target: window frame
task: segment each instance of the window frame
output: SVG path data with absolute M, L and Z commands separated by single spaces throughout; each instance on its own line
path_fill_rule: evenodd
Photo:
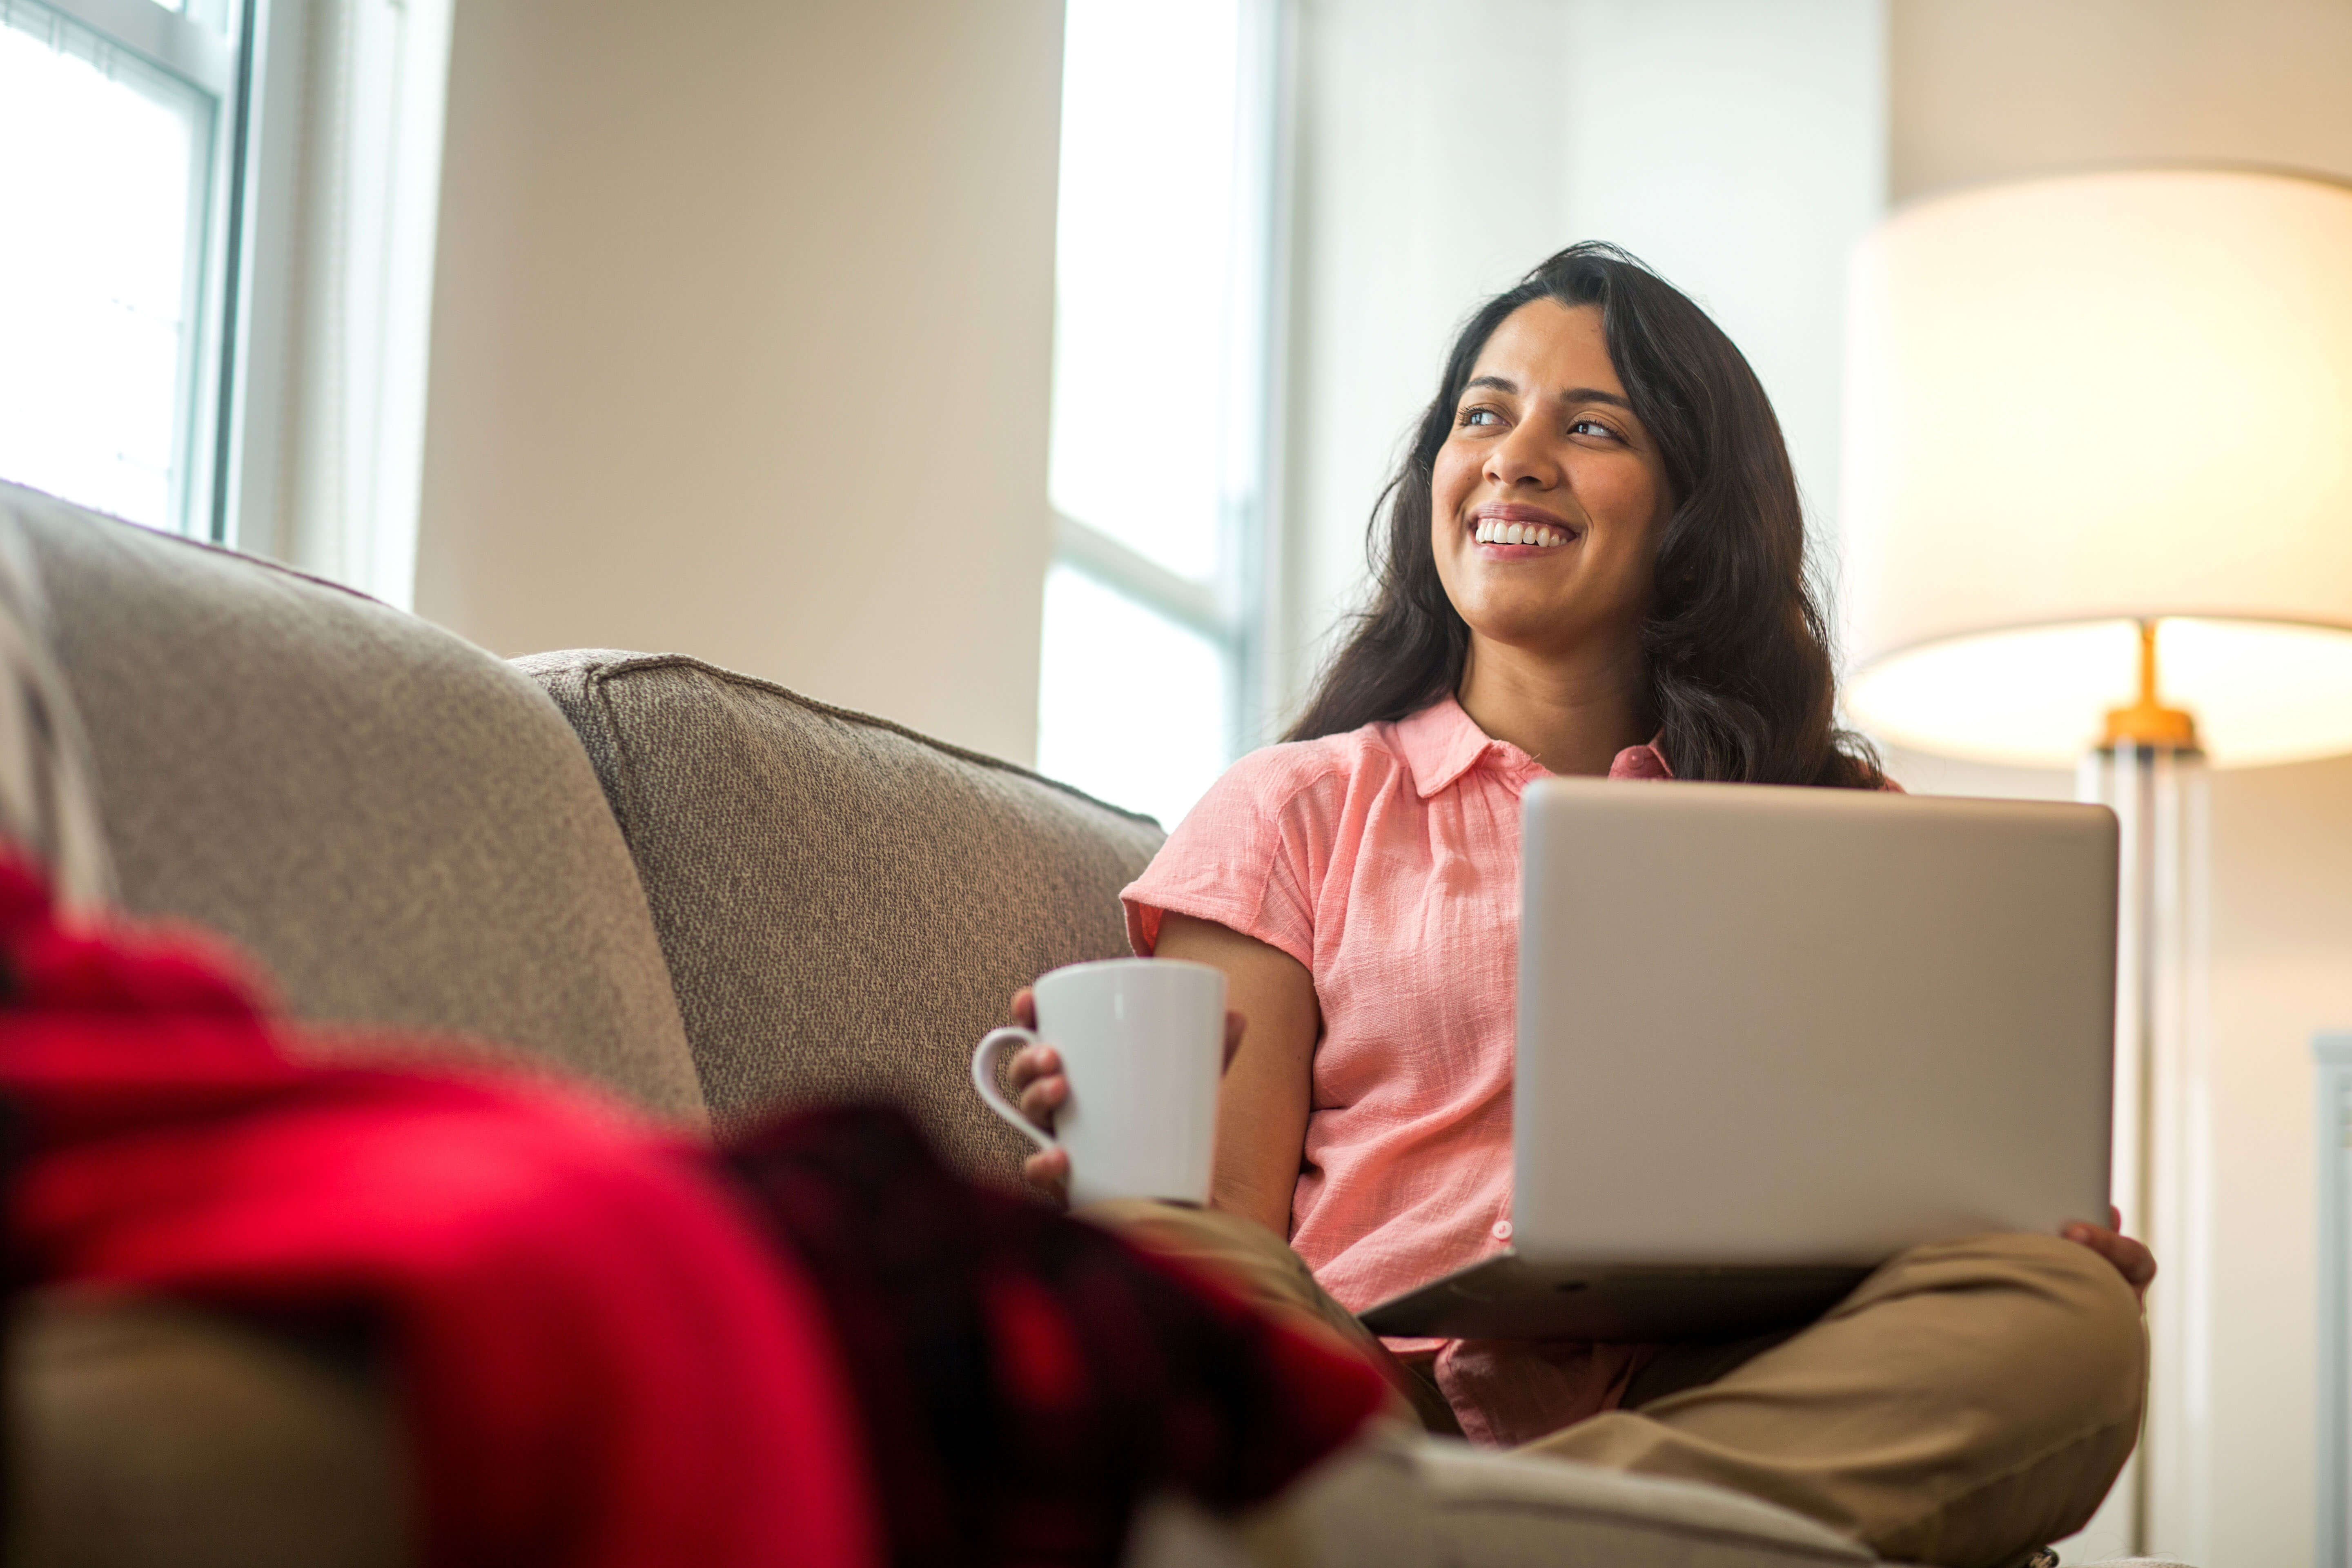
M 1047 572 L 1066 567 L 1213 643 L 1223 659 L 1228 685 L 1226 763 L 1264 741 L 1279 676 L 1273 638 L 1281 588 L 1280 452 L 1286 334 L 1286 279 L 1296 0 L 1241 0 L 1234 244 L 1227 264 L 1230 296 L 1240 308 L 1228 349 L 1232 371 L 1222 392 L 1226 437 L 1243 481 L 1218 518 L 1218 567 L 1208 579 L 1193 579 L 1163 565 L 1116 538 L 1055 508 Z
M 155 72 L 174 79 L 210 100 L 214 107 L 200 208 L 191 214 L 189 318 L 194 329 L 183 345 L 173 403 L 180 428 L 174 434 L 176 475 L 164 523 L 172 532 L 222 542 L 226 535 L 240 300 L 247 138 L 256 24 L 266 0 L 228 0 L 219 23 L 167 9 L 152 0 L 21 0 L 24 11 L 49 13 Z

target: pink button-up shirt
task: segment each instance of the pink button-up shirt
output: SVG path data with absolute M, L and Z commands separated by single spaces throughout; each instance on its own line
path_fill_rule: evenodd
M 1506 1247 L 1510 1234 L 1515 995 L 1521 792 L 1544 769 L 1519 748 L 1486 736 L 1451 697 L 1401 721 L 1262 750 L 1234 764 L 1181 822 L 1142 876 L 1123 891 L 1135 951 L 1150 954 L 1167 910 L 1217 922 L 1289 953 L 1311 972 L 1321 1012 L 1301 1173 L 1293 1199 L 1290 1243 L 1337 1300 L 1355 1311 Z M 1437 1375 L 1472 1437 L 1518 1441 L 1617 1403 L 1643 1352 L 1632 1346 L 1482 1347 L 1454 1344 L 1440 1351 Z M 1672 775 L 1653 746 L 1620 752 L 1610 777 L 1659 780 Z M 1391 1342 L 1402 1352 L 1433 1348 L 1423 1342 Z

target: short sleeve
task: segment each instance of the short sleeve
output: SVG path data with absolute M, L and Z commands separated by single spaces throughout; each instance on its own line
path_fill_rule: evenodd
M 1319 787 L 1344 787 L 1332 759 L 1313 742 L 1272 746 L 1244 757 L 1218 780 L 1172 832 L 1140 877 L 1121 891 L 1133 951 L 1148 957 L 1156 949 L 1162 916 L 1171 912 L 1215 922 L 1275 947 L 1312 969 L 1315 952 L 1310 868 L 1321 860 L 1308 842 L 1314 822 L 1329 819 L 1325 812 L 1301 808 Z

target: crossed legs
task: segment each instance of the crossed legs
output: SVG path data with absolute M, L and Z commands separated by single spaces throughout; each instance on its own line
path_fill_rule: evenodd
M 1709 1481 L 1780 1504 L 1852 1535 L 1887 1558 L 1969 1568 L 1999 1568 L 2082 1526 L 2105 1495 L 2137 1439 L 2146 1373 L 2145 1339 L 2137 1299 L 2111 1265 L 2086 1248 L 2053 1237 L 1990 1235 L 1915 1248 L 1880 1268 L 1855 1292 L 1811 1326 L 1739 1359 L 1714 1346 L 1669 1347 L 1631 1391 L 1639 1407 L 1606 1412 L 1528 1444 L 1525 1451 L 1618 1469 Z M 1081 1212 L 1141 1245 L 1223 1277 L 1266 1309 L 1339 1336 L 1383 1364 L 1424 1425 L 1444 1431 L 1452 1421 L 1427 1382 L 1402 1364 L 1318 1286 L 1288 1246 L 1255 1223 L 1216 1211 L 1126 1200 Z

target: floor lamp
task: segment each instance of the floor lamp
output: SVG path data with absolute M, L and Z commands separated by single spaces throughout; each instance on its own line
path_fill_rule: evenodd
M 2013 764 L 2076 765 L 2084 795 L 2115 806 L 2124 827 L 2114 1191 L 2130 1226 L 2157 1249 L 2163 1269 L 2149 1304 L 2154 1380 L 2141 1458 L 2119 1500 L 2133 1546 L 2198 1556 L 2208 1535 L 2210 1194 L 2203 989 L 2207 770 L 2294 761 L 2352 750 L 2352 187 L 2275 172 L 2144 168 L 1975 187 L 1903 207 L 1862 244 L 1850 287 L 1842 595 L 1853 718 L 1884 740 L 1943 754 Z

